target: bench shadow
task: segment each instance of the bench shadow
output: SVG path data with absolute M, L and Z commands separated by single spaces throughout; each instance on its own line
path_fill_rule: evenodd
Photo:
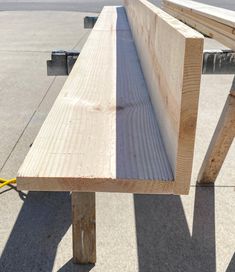
M 215 226 L 214 195 L 214 187 L 197 187 L 195 194 L 192 234 L 190 233 L 187 221 L 180 196 L 148 195 L 135 195 L 134 200 L 136 223 L 137 242 L 138 248 L 139 272 L 173 271 L 202 272 L 216 272 Z
M 39 271 L 52 271 L 56 254 L 57 247 L 63 237 L 71 225 L 71 201 L 69 193 L 39 192 L 29 192 L 21 209 L 5 247 L 2 253 L 0 261 L 0 271 L 5 272 L 13 272 L 22 271 L 26 272 Z
M 88 272 L 92 270 L 92 267 L 93 269 L 95 265 L 91 264 L 92 265 L 74 265 L 72 261 L 72 259 L 68 261 L 63 267 L 58 270 L 58 272 Z
M 232 258 L 226 271 L 227 272 L 234 272 L 235 270 L 235 252 Z

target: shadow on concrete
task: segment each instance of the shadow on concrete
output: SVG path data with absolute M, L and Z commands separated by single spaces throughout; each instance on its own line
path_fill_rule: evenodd
M 94 265 L 90 264 L 92 265 L 77 265 L 73 264 L 72 259 L 66 263 L 63 267 L 58 270 L 58 272 L 87 272 L 91 271 L 94 266 Z
M 235 270 L 235 252 L 232 258 L 226 271 L 227 272 L 234 272 Z
M 56 254 L 57 247 L 63 237 L 71 225 L 71 208 L 70 193 L 29 192 L 27 196 L 4 249 L 0 261 L 0 272 L 15 272 L 22 271 L 26 272 L 41 271 L 52 271 Z
M 0 192 L 0 195 L 8 192 L 12 190 L 13 190 L 18 193 L 18 195 L 23 202 L 26 198 L 27 196 L 28 195 L 23 192 L 18 190 L 17 187 L 11 184 L 8 184 L 7 187 L 7 189 L 4 189 L 4 190 Z
M 134 199 L 136 222 L 136 228 L 138 249 L 139 269 L 140 272 L 165 271 L 169 272 L 173 271 L 204 272 L 212 272 L 216 271 L 215 224 L 214 199 L 214 187 L 197 187 L 196 191 L 194 207 L 193 226 L 192 235 L 190 234 L 188 224 L 183 207 L 181 200 L 179 196 L 148 195 L 135 195 Z

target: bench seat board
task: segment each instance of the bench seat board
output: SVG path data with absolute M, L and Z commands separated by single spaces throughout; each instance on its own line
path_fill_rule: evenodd
M 153 108 L 148 93 L 147 88 L 125 12 L 124 7 L 105 7 L 102 12 L 61 92 L 55 102 L 18 173 L 17 182 L 18 188 L 22 190 L 52 191 L 111 192 L 154 193 L 172 193 L 174 181 L 173 172 L 167 156 Z

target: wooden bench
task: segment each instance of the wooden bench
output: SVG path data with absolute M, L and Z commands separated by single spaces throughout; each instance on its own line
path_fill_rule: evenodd
M 74 262 L 83 263 L 94 263 L 96 259 L 95 248 L 95 192 L 113 192 L 155 194 L 188 194 L 191 174 L 202 64 L 203 36 L 146 1 L 127 0 L 124 7 L 105 7 L 102 12 L 61 92 L 55 102 L 18 173 L 17 182 L 18 189 L 36 191 L 72 191 L 73 223 L 73 240 Z

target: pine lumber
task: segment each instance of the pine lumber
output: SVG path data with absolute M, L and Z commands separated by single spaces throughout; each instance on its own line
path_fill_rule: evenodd
M 46 191 L 105 192 L 187 194 L 189 190 L 195 134 L 198 100 L 200 85 L 203 44 L 202 35 L 145 1 L 125 1 L 125 7 L 105 7 L 102 12 L 61 92 L 55 102 L 18 173 L 17 182 L 19 190 Z M 141 37 L 137 38 L 141 30 Z
M 71 196 L 72 200 L 72 223 L 73 245 L 73 262 L 79 264 L 94 264 L 96 261 L 96 226 L 95 221 L 96 223 L 95 204 L 95 193 L 81 193 L 73 192 Z
M 187 9 L 195 13 L 219 22 L 225 25 L 227 25 L 235 28 L 235 18 L 234 16 L 235 12 L 231 10 L 221 8 L 206 4 L 194 1 L 188 0 L 163 0 L 164 4 L 172 5 Z
M 230 147 L 231 146 L 235 136 L 235 96 L 233 96 L 231 92 L 228 96 L 222 113 L 213 136 L 205 157 L 200 170 L 197 181 L 202 184 L 209 183 L 214 183 L 218 175 L 226 157 Z
M 191 173 L 194 144 L 199 92 L 200 87 L 203 43 L 203 36 L 196 31 L 182 23 L 147 1 L 143 0 L 139 1 L 129 0 L 124 1 L 130 25 L 140 60 L 142 69 L 145 77 L 151 99 L 155 112 L 171 166 L 173 170 L 175 180 L 174 191 L 180 193 L 188 191 Z
M 196 2 L 192 1 L 188 1 L 170 0 L 163 0 L 163 9 L 167 12 L 183 22 L 203 33 L 203 34 L 207 36 L 215 39 L 232 49 L 235 50 L 235 12 L 228 10 Z

